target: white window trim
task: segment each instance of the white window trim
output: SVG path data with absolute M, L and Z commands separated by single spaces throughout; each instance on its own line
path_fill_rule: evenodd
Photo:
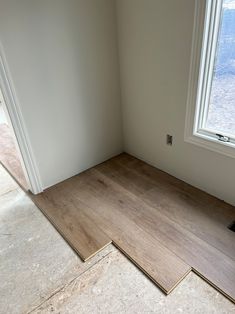
M 222 0 L 207 0 L 206 2 L 202 0 L 196 0 L 195 3 L 194 24 L 191 53 L 191 58 L 189 79 L 187 103 L 186 113 L 185 136 L 184 134 L 185 141 L 231 157 L 235 158 L 235 142 L 232 138 L 230 142 L 223 142 L 219 140 L 215 133 L 202 127 L 204 122 L 202 117 L 206 117 L 201 108 L 205 108 L 205 106 L 201 106 L 202 101 L 205 102 L 208 98 L 212 79 L 211 77 L 214 64 L 214 56 L 216 48 L 215 46 L 217 41 L 222 3 Z

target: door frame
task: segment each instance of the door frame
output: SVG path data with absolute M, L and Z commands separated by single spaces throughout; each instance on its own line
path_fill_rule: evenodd
M 20 107 L 16 94 L 13 83 L 3 50 L 3 49 L 0 43 L 0 86 L 4 100 L 5 104 L 16 139 L 21 155 L 28 179 L 29 187 L 30 191 L 34 194 L 42 193 L 43 189 L 42 184 L 39 172 L 32 149 L 29 138 Z

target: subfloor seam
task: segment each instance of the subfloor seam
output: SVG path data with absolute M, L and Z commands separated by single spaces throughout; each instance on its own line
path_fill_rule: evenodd
M 1 194 L 0 193 L 0 197 L 3 197 L 12 192 L 18 189 L 18 187 L 16 187 L 12 189 Z
M 88 271 L 100 262 L 105 258 L 111 254 L 113 253 L 113 251 L 106 254 L 107 255 L 102 256 L 102 258 L 98 260 L 98 261 L 93 264 L 88 268 L 82 272 L 77 276 L 72 279 L 61 287 L 57 289 L 48 297 L 38 305 L 31 310 L 26 312 L 28 314 L 32 313 L 39 308 L 46 302 L 48 301 L 57 294 L 61 292 L 64 289 L 70 285 L 77 279 Z

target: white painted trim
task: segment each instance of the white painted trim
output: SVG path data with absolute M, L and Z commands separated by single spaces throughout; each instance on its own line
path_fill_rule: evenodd
M 2 46 L 0 46 L 0 86 L 4 99 L 5 103 L 17 141 L 21 154 L 28 177 L 29 181 L 30 189 L 33 194 L 37 194 L 43 191 L 42 183 L 40 177 L 33 153 L 30 143 L 29 137 L 27 133 L 23 118 L 19 104 L 16 95 L 14 87 L 4 54 Z
M 208 20 L 208 12 L 212 7 L 215 13 L 217 7 L 222 4 L 220 0 L 207 0 L 206 3 L 202 0 L 195 0 L 194 23 L 192 39 L 191 56 L 188 89 L 186 113 L 185 126 L 184 140 L 189 143 L 223 154 L 230 157 L 235 158 L 235 143 L 221 142 L 214 136 L 210 135 L 209 131 L 207 135 L 202 129 L 203 121 L 203 115 L 200 111 L 200 103 L 203 98 L 198 98 L 198 94 L 205 99 L 205 85 L 209 84 L 209 79 L 207 74 L 205 83 L 205 71 L 209 72 L 209 68 L 205 68 L 205 64 L 211 68 L 211 63 L 207 58 L 204 47 L 207 47 L 208 33 L 210 32 Z M 213 31 L 209 34 L 212 36 L 216 36 Z M 218 23 L 213 26 L 218 28 Z M 214 50 L 211 46 L 210 49 Z
M 230 157 L 235 158 L 235 148 L 234 144 L 226 142 L 218 142 L 218 140 L 213 138 L 206 135 L 200 134 L 199 133 L 195 136 L 196 135 L 188 136 L 186 139 L 185 137 L 185 141 L 191 144 L 193 144 L 201 147 L 224 155 Z
M 196 109 L 196 99 L 198 87 L 199 71 L 199 66 L 201 62 L 201 50 L 203 38 L 204 22 L 205 7 L 202 1 L 198 0 L 200 1 L 195 1 L 194 16 L 194 23 L 192 37 L 191 55 L 189 76 L 188 85 L 188 90 L 186 111 L 185 130 L 184 138 L 185 136 L 185 141 L 193 135 L 193 129 L 195 117 Z

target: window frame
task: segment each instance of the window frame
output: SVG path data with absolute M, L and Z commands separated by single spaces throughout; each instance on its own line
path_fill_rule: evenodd
M 195 0 L 194 22 L 193 35 L 191 53 L 191 59 L 189 80 L 185 130 L 185 141 L 226 155 L 235 158 L 235 136 L 230 134 L 222 133 L 217 130 L 210 130 L 205 127 L 206 118 L 209 107 L 209 101 L 212 83 L 215 58 L 221 20 L 222 4 L 222 0 Z M 225 137 L 219 138 L 218 133 Z M 227 137 L 230 141 L 224 141 Z

